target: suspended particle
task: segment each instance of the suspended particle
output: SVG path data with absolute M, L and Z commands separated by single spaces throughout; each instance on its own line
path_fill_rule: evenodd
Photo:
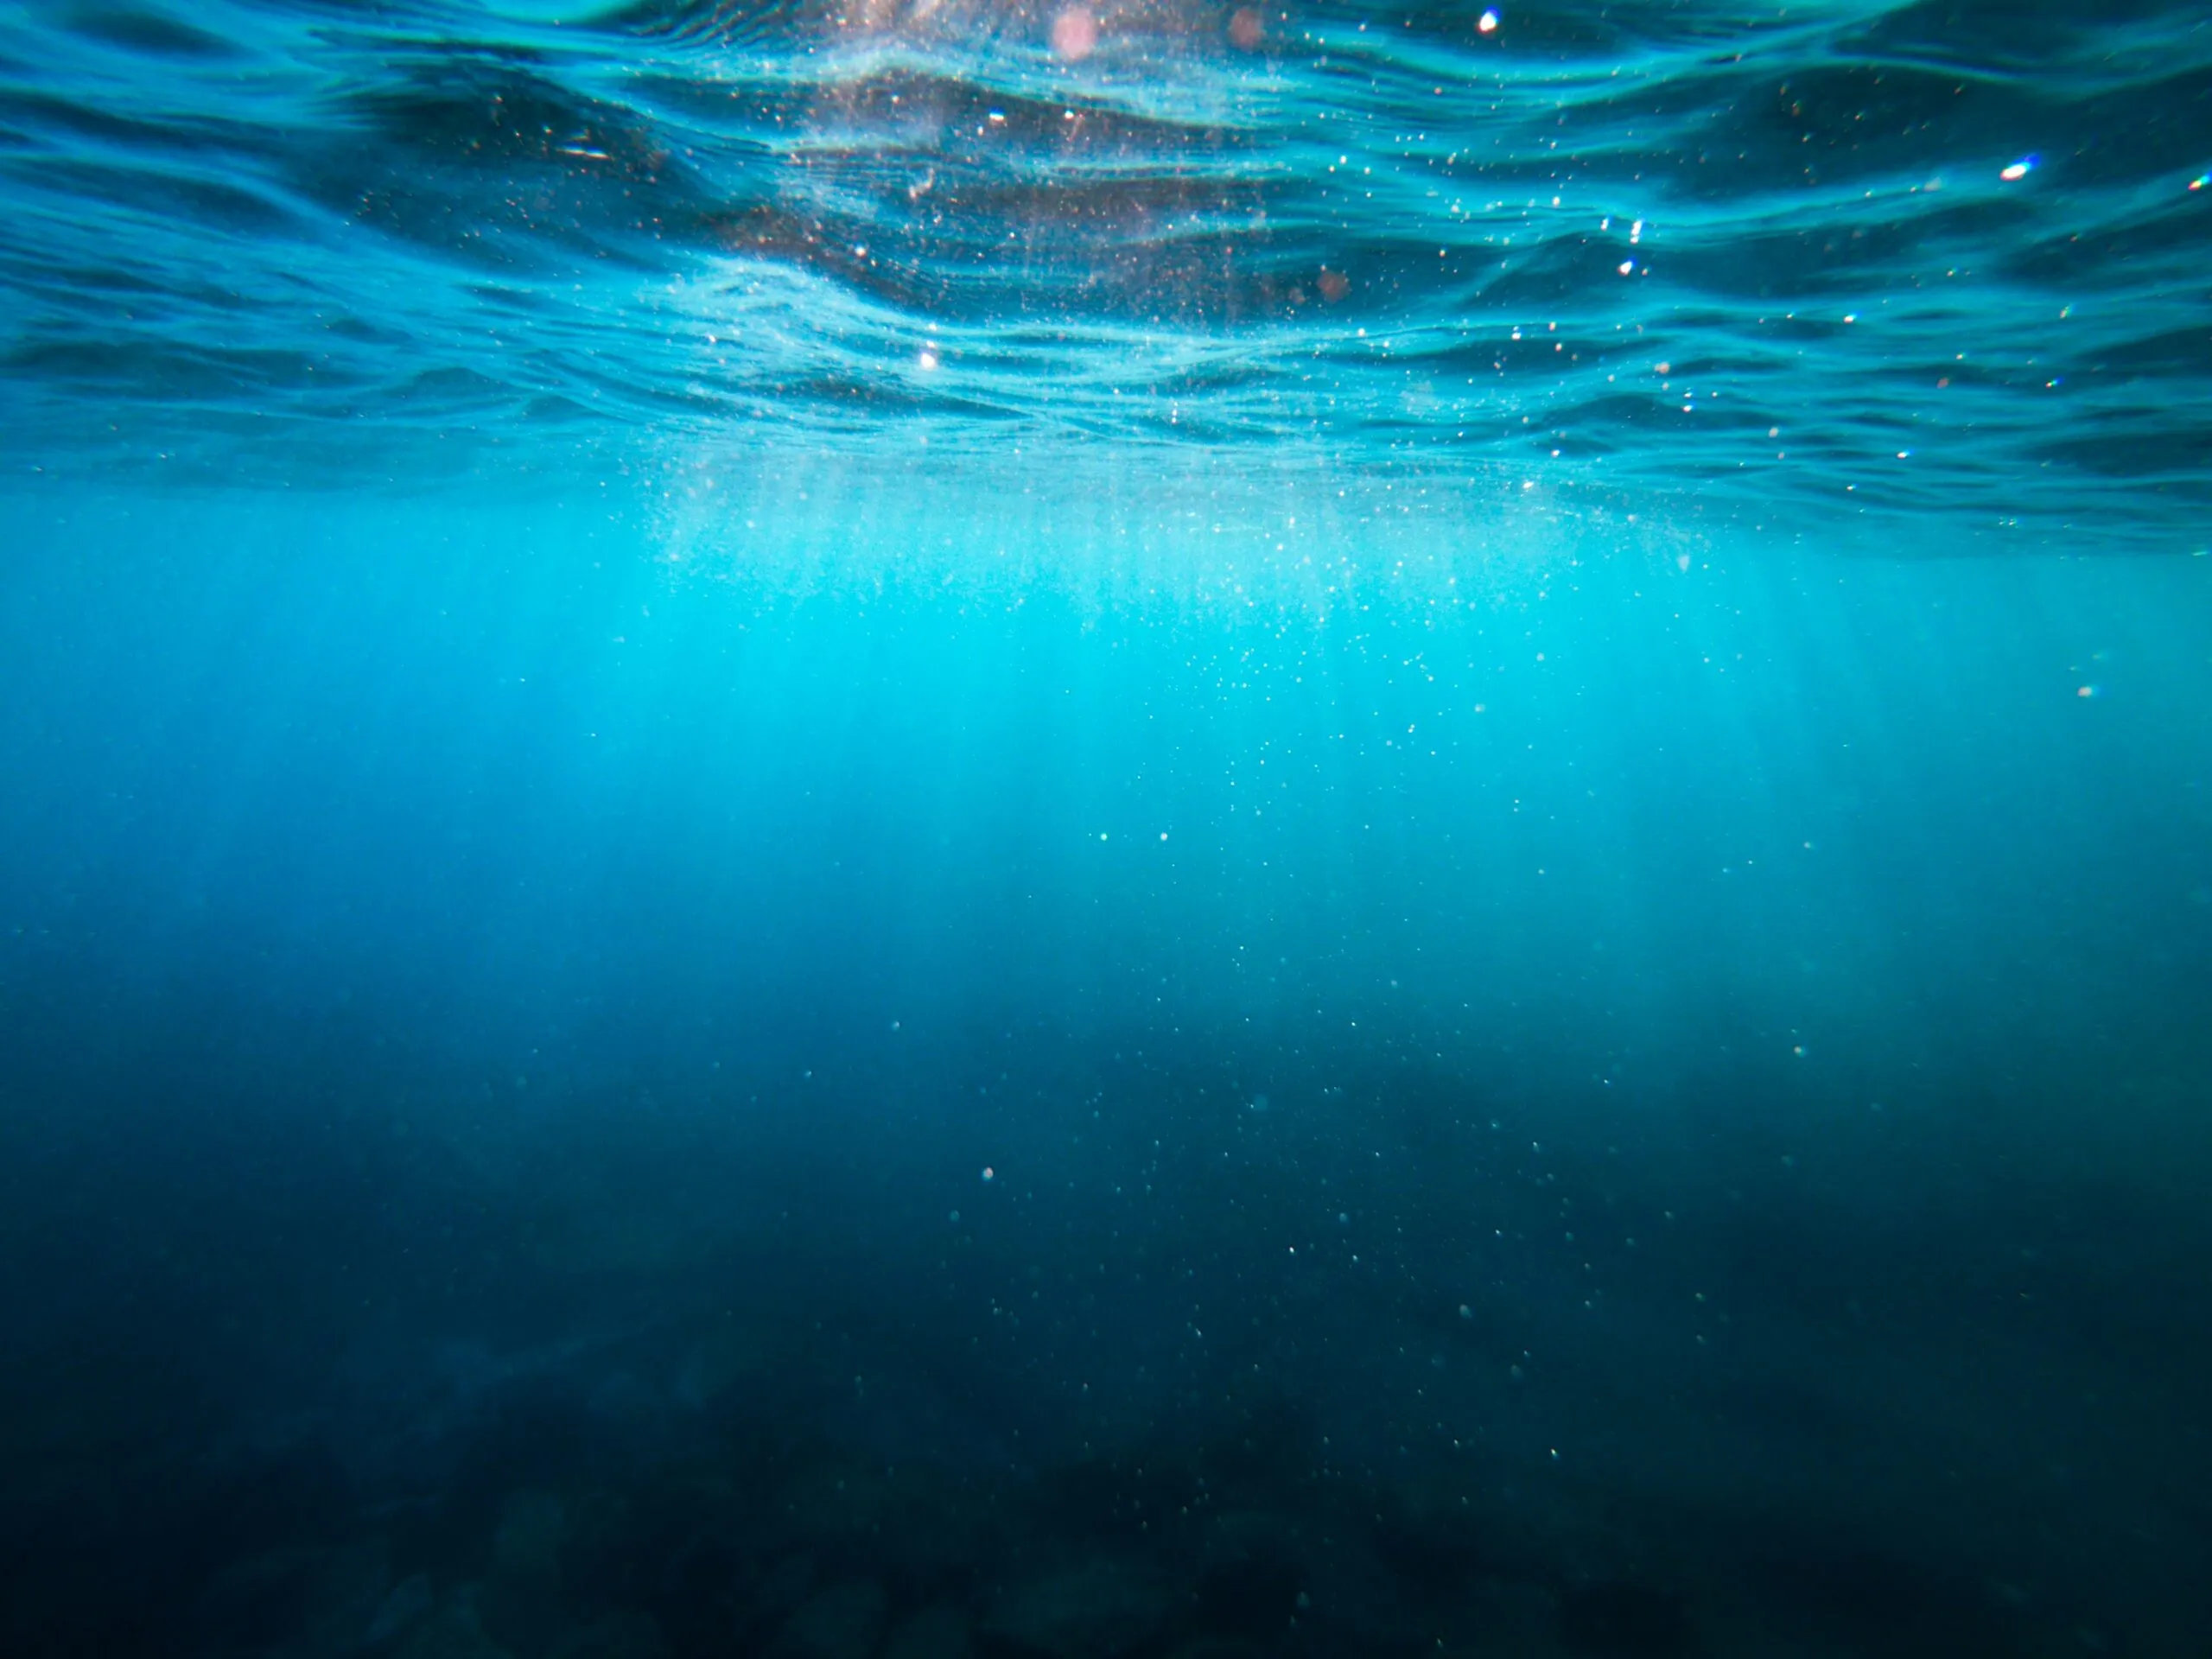
M 1086 6 L 1074 5 L 1063 10 L 1054 17 L 1050 32 L 1053 51 L 1064 62 L 1077 62 L 1087 57 L 1097 47 L 1100 31 L 1097 18 Z

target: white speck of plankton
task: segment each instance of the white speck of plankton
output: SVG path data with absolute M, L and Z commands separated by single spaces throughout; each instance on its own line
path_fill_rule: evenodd
M 1500 22 L 1499 13 L 1494 9 L 1486 9 L 1477 21 L 1479 32 L 1486 35 L 1495 32 Z
M 995 1170 L 991 1166 L 984 1166 L 981 1173 L 981 1179 L 987 1183 L 993 1181 L 995 1178 Z
M 2017 181 L 2025 177 L 2037 166 L 2038 158 L 2031 154 L 2008 165 L 2000 170 L 2000 179 L 2008 182 Z

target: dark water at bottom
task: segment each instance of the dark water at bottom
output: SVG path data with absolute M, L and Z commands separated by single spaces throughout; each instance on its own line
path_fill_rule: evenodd
M 1331 543 L 1332 581 L 1231 569 L 1193 528 L 1182 588 L 1071 551 L 1049 580 L 1001 581 L 988 523 L 905 522 L 829 567 L 801 546 L 716 563 L 643 505 L 92 497 L 57 486 L 8 509 L 26 531 L 0 581 L 0 1125 L 3 1643 L 12 1653 L 792 1659 L 1228 1659 L 1249 1655 L 2192 1655 L 2209 1653 L 2212 1058 L 2212 601 L 2201 561 L 1913 562 L 1562 532 L 1534 551 L 1440 554 L 1452 537 Z

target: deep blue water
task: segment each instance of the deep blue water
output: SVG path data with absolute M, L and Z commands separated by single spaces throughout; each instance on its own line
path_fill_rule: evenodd
M 974 0 L 455 6 L 287 0 L 149 8 L 41 1 L 0 7 L 0 1648 L 11 1654 L 289 1659 L 1381 1659 L 2212 1655 L 2212 26 L 2188 6 L 983 6 Z

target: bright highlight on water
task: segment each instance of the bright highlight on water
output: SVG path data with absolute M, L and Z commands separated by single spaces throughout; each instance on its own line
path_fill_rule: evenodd
M 2212 1550 L 2212 31 L 2190 6 L 1525 4 L 1431 7 L 983 0 L 32 1 L 0 18 L 0 1643 L 9 1653 L 227 1659 L 1721 1659 L 2206 1655 Z

